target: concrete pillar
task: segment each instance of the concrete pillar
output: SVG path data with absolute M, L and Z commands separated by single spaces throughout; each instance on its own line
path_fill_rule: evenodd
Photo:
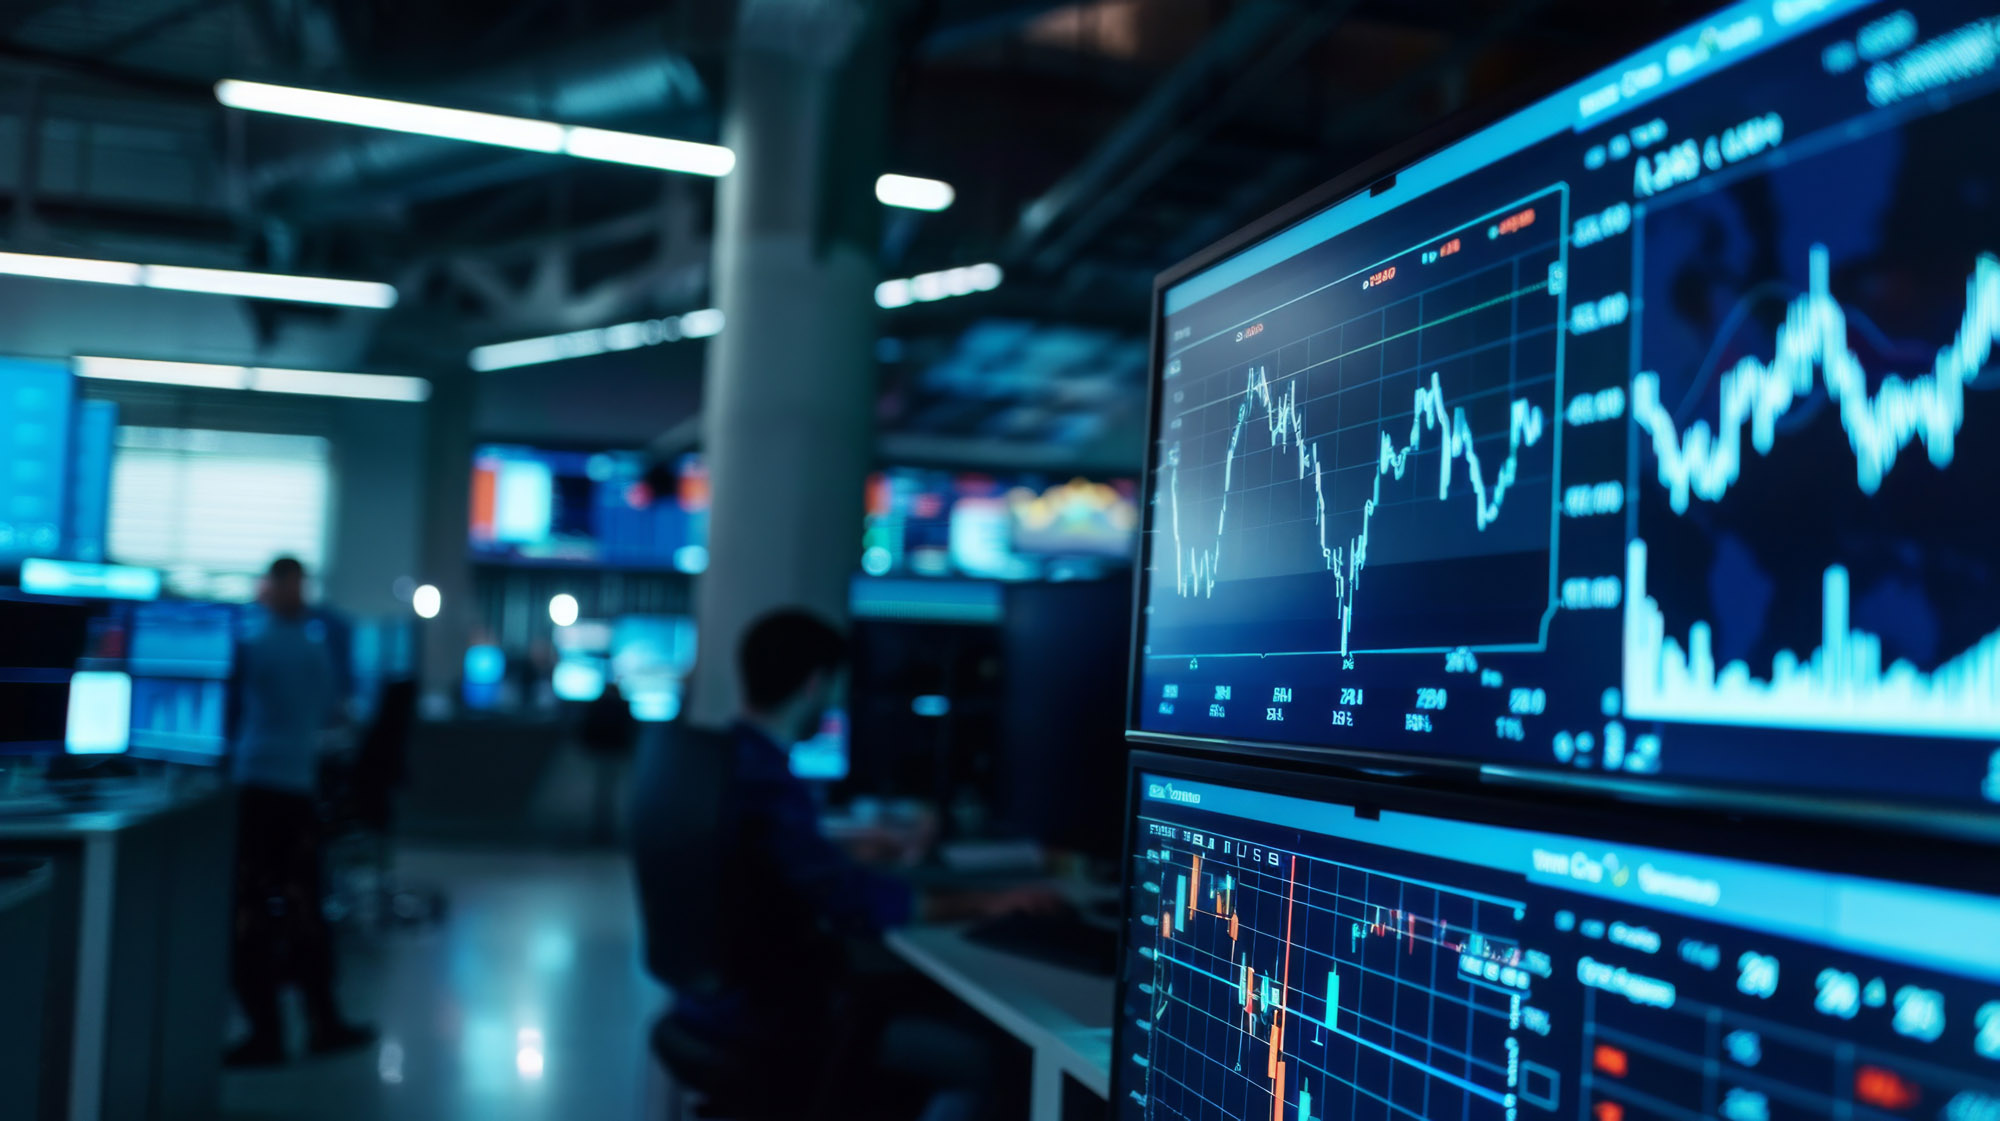
M 714 289 L 726 326 L 708 348 L 704 400 L 704 449 L 713 487 L 710 563 L 697 591 L 700 657 L 689 695 L 689 719 L 705 725 L 725 723 L 737 710 L 733 652 L 747 624 L 774 607 L 800 605 L 837 621 L 846 619 L 847 583 L 857 564 L 865 477 L 872 459 L 880 212 L 873 193 L 885 143 L 891 59 L 886 6 L 854 0 L 743 0 L 722 140 L 738 155 L 735 171 L 719 185 Z
M 466 371 L 445 371 L 432 379 L 433 395 L 426 405 L 424 515 L 416 583 L 436 585 L 442 595 L 442 612 L 432 620 L 416 619 L 420 689 L 428 705 L 434 696 L 455 703 L 465 650 L 476 615 L 468 539 L 475 397 L 474 377 Z

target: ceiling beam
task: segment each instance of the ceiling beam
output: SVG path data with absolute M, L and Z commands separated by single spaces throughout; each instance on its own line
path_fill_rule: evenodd
M 1080 164 L 1022 210 L 1009 243 L 1009 258 L 1029 257 L 1047 235 L 1114 181 L 1118 172 L 1175 126 L 1185 109 L 1222 78 L 1239 70 L 1266 42 L 1303 16 L 1303 8 L 1287 0 L 1245 0 L 1199 45 L 1167 74 L 1124 120 L 1112 130 Z
M 135 47 L 147 44 L 156 37 L 217 7 L 223 0 L 188 0 L 179 6 L 165 10 L 129 29 L 100 42 L 86 52 L 88 56 L 101 59 L 112 59 Z
M 993 40 L 1017 34 L 1023 26 L 1047 12 L 1069 5 L 1075 0 L 958 0 L 940 5 L 938 16 L 924 32 L 917 45 L 918 56 L 925 58 L 938 58 L 983 45 Z
M 38 16 L 68 1 L 66 0 L 18 0 L 0 12 L 0 36 L 5 36 L 24 26 Z
M 92 58 L 70 55 L 16 42 L 0 40 L 0 64 L 13 63 L 16 67 L 66 75 L 106 85 L 116 86 L 180 102 L 214 105 L 214 95 L 211 83 L 183 79 L 115 65 Z
M 1228 88 L 1205 104 L 1191 119 L 1178 123 L 1166 137 L 1148 146 L 1141 160 L 1091 195 L 1068 226 L 1032 257 L 1037 269 L 1058 270 L 1114 220 L 1128 211 L 1138 198 L 1206 142 L 1212 133 L 1239 114 L 1272 83 L 1284 75 L 1314 46 L 1322 41 L 1355 4 L 1357 0 L 1340 0 L 1317 7 L 1298 17 L 1280 40 L 1257 53 L 1255 65 L 1239 72 Z

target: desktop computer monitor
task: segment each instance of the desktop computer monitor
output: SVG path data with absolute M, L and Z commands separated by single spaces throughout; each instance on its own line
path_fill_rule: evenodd
M 63 545 L 69 512 L 70 445 L 74 435 L 75 380 L 65 363 L 0 358 L 0 429 L 0 462 L 9 468 L 0 478 L 0 565 L 31 556 L 54 556 Z
M 130 676 L 130 754 L 136 757 L 197 765 L 218 765 L 226 756 L 228 732 L 228 690 L 235 663 L 238 611 L 226 605 L 172 601 L 131 605 L 124 627 L 125 667 Z
M 847 715 L 844 710 L 832 709 L 823 714 L 819 728 L 813 736 L 792 746 L 789 753 L 789 769 L 796 777 L 811 782 L 837 782 L 847 778 L 849 771 L 849 740 Z
M 610 627 L 609 672 L 630 706 L 633 716 L 642 722 L 659 723 L 674 720 L 680 711 L 685 682 L 694 666 L 698 645 L 696 623 L 691 617 L 663 615 L 628 615 L 617 618 Z
M 0 754 L 33 754 L 60 753 L 65 750 L 71 705 L 72 678 L 88 646 L 92 605 L 70 600 L 46 600 L 0 595 Z
M 86 563 L 105 562 L 108 537 L 111 481 L 119 407 L 115 402 L 95 400 L 78 401 L 75 412 L 70 469 L 66 541 L 63 549 L 64 557 Z
M 2000 520 L 1975 514 L 2000 502 L 2000 465 L 1982 434 L 2000 428 L 2000 369 L 2000 161 L 1981 139 L 2000 133 L 1990 11 L 1954 1 L 1754 0 L 1730 5 L 1487 127 L 1432 135 L 1356 171 L 1159 278 L 1155 293 L 1152 433 L 1131 728 L 1149 741 L 1340 755 L 1360 765 L 1526 768 L 1546 781 L 1740 788 L 1744 795 L 1845 798 L 1907 813 L 1923 802 L 1992 812 L 2000 789 Z
M 1668 825 L 1635 811 L 1510 804 L 1143 753 L 1134 756 L 1129 821 L 1126 933 L 1113 1061 L 1113 1105 L 1121 1118 L 1389 1121 L 1771 1121 L 1778 1118 L 1970 1121 L 2000 1109 L 2000 904 L 1991 854 L 1902 838 L 1853 835 L 1815 840 L 1712 817 Z
M 1122 722 L 1123 659 L 1130 636 L 1132 588 L 1129 578 L 1099 581 L 1008 585 L 1006 614 L 1000 626 L 1002 669 L 996 816 L 1002 829 L 1031 836 L 1049 848 L 1082 853 L 1113 868 L 1121 851 L 1122 835 L 1116 813 L 1125 776 Z

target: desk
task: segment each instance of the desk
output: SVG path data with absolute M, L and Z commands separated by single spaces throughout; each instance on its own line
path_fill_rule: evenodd
M 46 864 L 0 863 L 0 999 L 0 1083 L 12 1114 L 35 1119 L 39 1114 L 44 998 L 47 985 L 52 872 Z
M 1111 978 L 1082 973 L 981 946 L 963 938 L 964 923 L 911 927 L 889 932 L 884 941 L 896 955 L 1030 1048 L 1032 1055 L 1031 1121 L 1061 1121 L 1064 1077 L 1072 1078 L 1096 1096 L 1108 1099 L 1112 1025 L 1115 1008 L 1115 982 Z
M 39 1113 L 43 1118 L 73 1121 L 154 1121 L 216 1114 L 220 1083 L 220 1034 L 227 1012 L 227 956 L 234 828 L 233 801 L 217 790 L 169 796 L 129 808 L 0 816 L 0 861 L 46 861 L 50 868 L 48 989 L 44 1008 Z

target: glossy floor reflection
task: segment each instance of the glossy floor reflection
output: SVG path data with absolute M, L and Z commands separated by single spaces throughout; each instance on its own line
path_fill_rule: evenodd
M 626 863 L 612 855 L 553 855 L 469 851 L 406 851 L 398 861 L 397 878 L 412 888 L 440 890 L 448 900 L 443 921 L 421 929 L 395 931 L 343 948 L 341 990 L 351 1018 L 377 1025 L 383 1036 L 376 1050 L 338 1058 L 297 1060 L 285 1068 L 226 1075 L 224 1116 L 239 1121 L 370 1119 L 422 1121 L 603 1118 L 618 1121 L 642 1117 L 646 1073 L 645 1032 L 664 998 L 640 967 L 637 922 Z

